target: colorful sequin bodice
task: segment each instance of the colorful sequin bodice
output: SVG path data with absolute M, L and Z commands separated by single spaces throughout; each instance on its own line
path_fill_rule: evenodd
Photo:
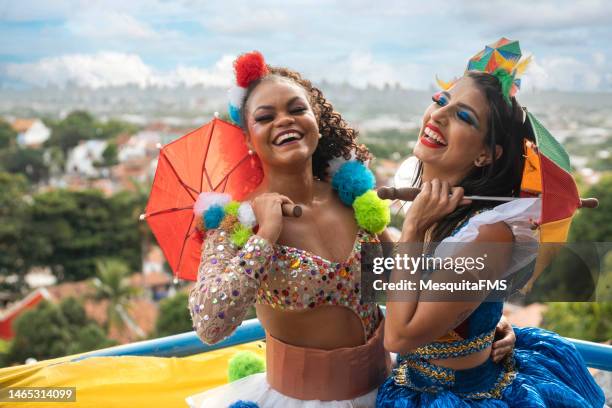
M 310 309 L 323 305 L 345 306 L 352 310 L 360 319 L 364 328 L 365 339 L 372 335 L 379 323 L 379 313 L 376 305 L 361 302 L 360 284 L 361 272 L 361 243 L 375 241 L 371 235 L 361 229 L 358 234 L 349 257 L 344 263 L 333 262 L 301 249 L 275 244 L 268 278 L 263 280 L 258 292 L 257 302 L 276 308 L 286 310 L 303 310 Z
M 256 235 L 252 236 L 243 247 L 239 248 L 232 244 L 226 231 L 213 230 L 208 233 L 203 245 L 202 257 L 198 273 L 198 279 L 189 296 L 189 308 L 196 332 L 203 341 L 210 344 L 215 343 L 230 335 L 241 323 L 250 307 L 256 303 L 263 304 L 282 310 L 306 310 L 325 305 L 334 305 L 347 307 L 359 317 L 364 329 L 364 336 L 366 340 L 373 334 L 381 319 L 378 307 L 374 304 L 361 303 L 360 283 L 361 271 L 360 255 L 362 241 L 376 241 L 375 235 L 371 235 L 364 231 L 359 232 L 348 261 L 337 263 L 326 260 L 307 251 L 281 245 L 273 245 Z

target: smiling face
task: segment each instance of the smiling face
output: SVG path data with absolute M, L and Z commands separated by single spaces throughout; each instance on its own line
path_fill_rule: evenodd
M 247 142 L 250 148 L 255 151 L 261 160 L 263 165 L 275 167 L 294 166 L 308 162 L 317 148 L 319 132 L 315 115 L 310 104 L 305 90 L 297 84 L 281 78 L 271 77 L 257 86 L 250 95 L 245 108 L 246 112 Z
M 490 163 L 492 154 L 486 144 L 489 110 L 485 96 L 476 86 L 471 78 L 465 77 L 458 81 L 448 92 L 444 91 L 434 95 L 432 104 L 425 112 L 423 119 L 418 141 L 414 149 L 414 155 L 423 162 L 424 173 L 445 179 L 460 180 L 471 171 L 474 166 L 483 166 Z

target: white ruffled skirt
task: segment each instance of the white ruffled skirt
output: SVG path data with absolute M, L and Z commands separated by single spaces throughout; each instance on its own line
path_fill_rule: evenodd
M 271 388 L 267 382 L 265 373 L 258 373 L 224 385 L 187 398 L 187 402 L 191 408 L 226 408 L 237 401 L 241 400 L 257 403 L 260 408 L 371 408 L 375 407 L 377 392 L 377 388 L 355 399 L 338 401 L 300 400 L 286 396 Z

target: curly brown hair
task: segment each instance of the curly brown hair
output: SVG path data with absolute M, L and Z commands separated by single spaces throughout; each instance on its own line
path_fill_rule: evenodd
M 324 96 L 321 90 L 316 87 L 308 80 L 303 78 L 298 72 L 282 67 L 273 67 L 268 65 L 268 74 L 258 80 L 254 81 L 249 85 L 242 101 L 241 118 L 242 127 L 246 130 L 245 106 L 254 89 L 264 81 L 276 78 L 287 80 L 301 86 L 306 92 L 313 110 L 317 119 L 318 128 L 321 135 L 318 145 L 313 155 L 312 166 L 313 175 L 320 180 L 324 180 L 328 178 L 327 170 L 329 161 L 337 157 L 343 157 L 348 161 L 351 157 L 351 153 L 355 152 L 356 158 L 362 162 L 371 159 L 371 154 L 365 145 L 357 143 L 358 131 L 348 125 L 339 113 L 335 111 L 332 105 Z

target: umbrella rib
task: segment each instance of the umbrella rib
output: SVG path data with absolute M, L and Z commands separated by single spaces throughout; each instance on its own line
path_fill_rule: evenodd
M 191 234 L 189 230 L 190 229 L 188 229 L 185 235 L 182 246 L 181 247 L 181 251 L 179 256 L 178 265 L 178 271 L 180 271 L 182 266 L 182 259 L 187 240 L 188 240 Z M 191 219 L 189 224 L 190 226 L 193 222 L 194 216 L 192 213 Z
M 215 125 L 216 125 L 216 121 L 213 120 L 213 124 L 212 127 L 210 131 L 210 135 L 208 139 L 208 142 L 202 163 L 201 172 L 200 184 L 198 185 L 202 186 L 202 178 L 205 174 L 210 189 L 213 191 L 212 183 L 208 174 L 205 167 L 206 162 L 209 150 L 210 150 L 210 145 L 212 141 L 213 134 Z
M 154 216 L 171 212 L 174 212 L 193 209 L 193 205 L 188 207 L 175 207 L 157 211 L 147 214 L 147 218 Z
M 217 191 L 217 189 L 223 182 L 227 182 L 227 180 L 232 173 L 250 156 L 244 156 L 227 174 L 213 189 L 213 191 Z
M 176 177 L 180 185 L 182 185 L 185 190 L 195 202 L 196 198 L 191 192 L 192 191 L 196 193 L 197 194 L 199 194 L 199 192 L 186 184 L 184 182 L 179 176 L 176 170 L 171 162 L 164 153 L 164 157 L 166 160 L 170 168 Z

